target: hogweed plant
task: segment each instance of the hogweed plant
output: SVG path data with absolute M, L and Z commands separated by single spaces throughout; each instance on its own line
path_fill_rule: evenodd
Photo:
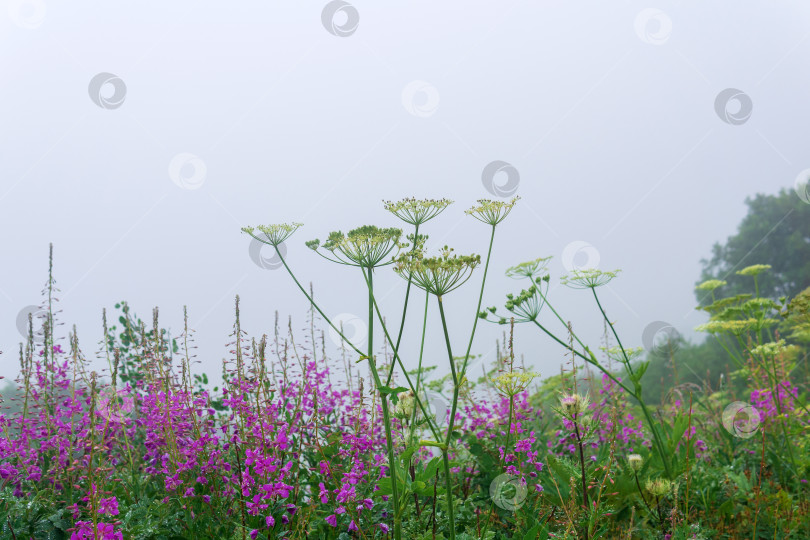
M 456 372 L 443 304 L 444 296 L 459 287 L 471 277 L 473 270 L 481 263 L 478 255 L 461 256 L 452 254 L 452 248 L 445 247 L 437 257 L 426 257 L 423 248 L 425 236 L 418 233 L 421 226 L 444 211 L 451 201 L 445 200 L 418 200 L 410 198 L 397 202 L 385 202 L 385 209 L 414 227 L 411 249 L 397 256 L 397 252 L 409 246 L 400 242 L 401 229 L 364 226 L 344 234 L 340 232 L 332 232 L 323 244 L 317 239 L 306 243 L 308 247 L 333 262 L 362 269 L 368 295 L 368 349 L 366 355 L 350 344 L 363 361 L 367 359 L 380 399 L 386 434 L 394 511 L 394 535 L 397 540 L 401 539 L 401 517 L 400 490 L 405 481 L 399 477 L 388 400 L 396 402 L 403 387 L 393 388 L 389 386 L 395 363 L 399 364 L 415 402 L 423 414 L 434 440 L 423 440 L 419 445 L 440 447 L 443 456 L 449 535 L 451 539 L 455 539 L 454 503 L 452 499 L 453 484 L 448 453 L 452 447 L 460 387 L 463 382 L 477 324 L 476 316 L 460 373 Z M 419 396 L 419 375 L 415 385 L 404 368 L 399 353 L 411 284 L 426 292 L 426 308 L 423 320 L 423 344 L 426 326 L 427 304 L 430 294 L 437 298 L 452 376 L 453 394 L 448 426 L 445 434 L 441 437 L 435 419 L 431 418 Z M 395 272 L 407 280 L 402 320 L 395 344 L 374 296 L 373 278 L 374 269 L 394 263 Z M 491 226 L 490 242 L 476 315 L 480 307 L 496 226 L 508 216 L 518 199 L 514 198 L 509 202 L 481 200 L 466 213 Z M 295 277 L 278 249 L 278 245 L 300 226 L 296 224 L 242 229 L 254 238 L 273 246 L 285 267 L 310 302 L 342 338 L 346 339 L 306 292 Z M 385 383 L 380 378 L 373 350 L 375 313 L 395 359 Z M 256 228 L 265 234 L 265 239 L 254 234 Z
M 739 370 L 738 374 L 751 380 L 755 387 L 749 396 L 760 417 L 756 420 L 766 422 L 768 428 L 778 432 L 781 436 L 771 435 L 771 443 L 789 455 L 789 466 L 782 470 L 783 481 L 788 482 L 802 473 L 794 451 L 796 434 L 801 432 L 810 414 L 806 400 L 790 380 L 790 375 L 795 369 L 801 357 L 798 344 L 788 345 L 780 336 L 778 326 L 781 318 L 787 318 L 792 309 L 795 320 L 807 312 L 807 306 L 799 307 L 804 297 L 800 295 L 789 304 L 786 298 L 776 300 L 759 296 L 758 276 L 770 270 L 772 266 L 765 264 L 755 264 L 742 269 L 736 274 L 752 278 L 754 294 L 741 294 L 719 299 L 715 298 L 715 290 L 720 289 L 725 285 L 725 281 L 711 280 L 698 285 L 698 290 L 711 290 L 713 302 L 701 308 L 710 315 L 710 320 L 695 329 L 713 335 Z
M 592 268 L 584 269 L 575 269 L 560 279 L 562 284 L 574 289 L 590 290 L 602 317 L 618 344 L 618 350 L 621 354 L 615 357 L 626 371 L 632 383 L 632 387 L 624 382 L 606 366 L 601 363 L 589 347 L 582 342 L 570 325 L 549 302 L 547 295 L 550 278 L 548 274 L 538 275 L 545 270 L 545 262 L 551 258 L 547 257 L 521 264 L 508 270 L 507 276 L 525 278 L 532 282 L 532 286 L 516 295 L 508 295 L 505 307 L 512 314 L 518 317 L 517 322 L 525 322 L 532 323 L 556 342 L 587 363 L 597 368 L 625 391 L 636 399 L 642 410 L 653 436 L 659 458 L 668 476 L 673 476 L 671 456 L 664 444 L 658 425 L 642 398 L 642 389 L 641 380 L 648 365 L 643 363 L 634 367 L 632 360 L 632 353 L 625 349 L 611 321 L 603 308 L 596 289 L 605 285 L 617 277 L 619 271 L 604 271 Z M 578 345 L 579 349 L 569 345 L 539 320 L 540 310 L 546 305 Z M 486 311 L 480 312 L 479 316 L 484 319 L 505 324 L 506 318 L 497 316 L 497 307 L 491 307 Z M 546 284 L 546 293 L 541 289 Z
M 810 538 L 807 354 L 810 337 L 810 289 L 789 300 L 761 298 L 756 280 L 769 270 L 762 264 L 739 271 L 751 281 L 751 293 L 724 298 L 722 279 L 698 286 L 711 302 L 702 308 L 710 319 L 702 326 L 735 366 L 716 387 L 712 381 L 673 384 L 658 403 L 641 399 L 653 368 L 668 369 L 655 354 L 623 345 L 598 291 L 618 274 L 595 270 L 572 271 L 564 280 L 569 287 L 590 291 L 605 329 L 599 348 L 589 348 L 550 296 L 549 257 L 532 260 L 506 270 L 524 286 L 506 298 L 505 311 L 481 307 L 496 234 L 518 201 L 480 201 L 466 213 L 490 228 L 485 256 L 427 249 L 426 230 L 451 201 L 406 199 L 384 205 L 399 224 L 361 227 L 306 244 L 317 254 L 358 275 L 357 286 L 368 298 L 368 337 L 363 348 L 347 339 L 342 326 L 326 317 L 310 286 L 302 286 L 281 247 L 302 227 L 298 223 L 244 228 L 244 232 L 272 247 L 309 304 L 304 331 L 278 316 L 266 334 L 249 335 L 244 328 L 239 296 L 233 300 L 234 322 L 218 382 L 201 373 L 186 309 L 179 334 L 164 327 L 157 309 L 143 322 L 126 301 L 100 313 L 101 340 L 93 344 L 75 328 L 61 324 L 52 252 L 40 315 L 28 318 L 25 338 L 15 355 L 18 377 L 2 391 L 0 427 L 0 537 L 70 539 L 348 539 L 485 540 L 571 538 L 666 538 Z M 537 328 L 559 346 L 567 361 L 560 374 L 538 380 L 534 351 L 520 349 L 522 325 Z M 383 314 L 375 287 L 380 272 L 393 272 L 402 294 L 402 311 Z M 469 333 L 454 340 L 448 303 L 461 304 L 465 293 L 479 298 Z M 471 353 L 481 318 L 504 325 L 492 359 Z M 331 327 L 341 338 L 337 359 L 327 350 L 325 333 Z M 417 289 L 425 294 L 417 309 L 407 308 Z M 434 351 L 427 335 L 443 338 Z

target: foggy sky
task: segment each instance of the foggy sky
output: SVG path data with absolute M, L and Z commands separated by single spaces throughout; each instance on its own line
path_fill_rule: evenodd
M 383 210 L 381 201 L 409 196 L 450 198 L 456 202 L 426 227 L 432 250 L 448 243 L 460 253 L 486 253 L 488 228 L 463 213 L 478 198 L 495 198 L 514 187 L 522 200 L 498 229 L 484 305 L 502 305 L 505 292 L 520 290 L 502 271 L 521 261 L 553 254 L 551 301 L 595 349 L 603 329 L 591 295 L 557 285 L 567 266 L 598 263 L 598 268 L 624 271 L 600 294 L 626 345 L 642 345 L 642 333 L 649 324 L 662 320 L 690 339 L 704 318 L 695 310 L 694 285 L 712 244 L 734 233 L 746 210 L 745 197 L 791 187 L 800 171 L 810 168 L 808 84 L 810 9 L 805 3 L 551 2 L 210 2 L 11 2 L 0 13 L 0 306 L 0 374 L 10 377 L 17 371 L 18 312 L 41 301 L 39 292 L 47 276 L 48 243 L 53 242 L 62 322 L 76 324 L 85 353 L 91 357 L 101 337 L 101 309 L 124 299 L 149 324 L 154 305 L 175 336 L 182 330 L 182 307 L 187 304 L 203 370 L 217 378 L 233 322 L 233 297 L 241 295 L 243 327 L 254 336 L 271 331 L 275 310 L 303 329 L 306 303 L 284 270 L 260 268 L 251 258 L 242 226 L 298 220 L 306 224 L 287 242 L 288 260 L 302 283 L 314 282 L 316 296 L 326 313 L 366 321 L 364 281 L 357 270 L 332 265 L 306 249 L 304 241 L 367 224 L 405 227 Z M 446 297 L 455 354 L 466 347 L 481 278 L 479 270 L 467 285 Z M 515 351 L 544 376 L 557 373 L 565 353 L 532 328 L 518 327 Z M 376 279 L 387 319 L 398 322 L 405 281 L 383 268 Z M 415 294 L 402 355 L 414 366 L 423 296 Z M 426 363 L 446 367 L 447 359 L 432 303 Z M 503 328 L 483 323 L 472 351 L 490 357 Z M 504 171 L 485 187 L 481 174 L 495 160 L 506 163 Z

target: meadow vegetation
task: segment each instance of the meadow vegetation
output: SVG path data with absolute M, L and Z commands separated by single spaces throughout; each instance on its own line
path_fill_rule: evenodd
M 121 301 L 113 318 L 103 314 L 103 339 L 96 347 L 81 345 L 76 327 L 61 336 L 53 256 L 44 290 L 43 317 L 30 319 L 27 339 L 18 350 L 19 377 L 3 391 L 4 408 L 0 417 L 0 534 L 1 538 L 274 539 L 594 539 L 810 538 L 810 441 L 806 361 L 810 336 L 810 291 L 782 261 L 760 259 L 734 270 L 723 266 L 725 252 L 719 248 L 697 288 L 698 304 L 709 319 L 697 329 L 708 334 L 706 343 L 694 344 L 675 337 L 644 349 L 624 341 L 600 291 L 621 273 L 590 268 L 550 276 L 547 255 L 515 264 L 501 277 L 490 273 L 492 250 L 503 222 L 520 202 L 481 200 L 466 212 L 486 239 L 481 254 L 458 254 L 448 247 L 429 253 L 426 234 L 451 205 L 449 199 L 385 202 L 393 226 L 365 226 L 305 243 L 316 254 L 346 268 L 336 269 L 367 298 L 368 333 L 361 344 L 351 342 L 298 278 L 280 246 L 299 232 L 300 223 L 245 227 L 242 232 L 274 249 L 288 275 L 277 272 L 267 279 L 293 281 L 310 311 L 305 332 L 279 320 L 267 334 L 252 336 L 243 331 L 236 297 L 229 358 L 222 364 L 222 386 L 213 386 L 196 365 L 191 327 L 172 339 L 155 309 L 148 324 Z M 557 303 L 549 288 L 556 280 L 588 297 L 605 325 L 600 343 L 588 343 L 578 333 L 578 316 Z M 540 374 L 524 366 L 533 358 L 518 345 L 522 332 L 539 332 L 568 359 L 559 374 Z M 374 276 L 393 271 L 402 279 L 402 312 L 383 314 L 375 294 Z M 451 336 L 445 306 L 460 295 L 473 295 L 478 309 L 468 314 L 469 334 Z M 491 323 L 503 329 L 494 360 L 472 371 L 480 328 Z M 514 279 L 515 291 L 494 307 L 486 286 L 492 279 Z M 439 328 L 444 365 L 427 365 L 426 334 Z M 343 339 L 338 355 L 327 354 L 326 334 L 330 329 Z M 419 353 L 413 357 L 399 357 L 405 340 Z M 440 327 L 427 327 L 427 313 L 437 313 Z

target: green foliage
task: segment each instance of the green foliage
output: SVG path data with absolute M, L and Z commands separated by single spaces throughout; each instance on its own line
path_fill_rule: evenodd
M 49 540 L 62 540 L 70 536 L 67 530 L 73 525 L 68 512 L 65 508 L 56 508 L 50 498 L 50 494 L 45 492 L 37 493 L 30 497 L 19 498 L 13 495 L 13 490 L 6 486 L 0 493 L 0 537 L 5 538 L 33 538 Z
M 772 267 L 772 273 L 762 276 L 759 284 L 760 294 L 767 297 L 777 298 L 782 296 L 793 297 L 810 285 L 810 205 L 805 203 L 791 190 L 784 189 L 775 195 L 758 194 L 746 200 L 748 212 L 740 224 L 737 233 L 729 237 L 724 244 L 717 243 L 713 246 L 711 258 L 702 260 L 703 267 L 700 282 L 712 279 L 726 280 L 728 284 L 723 293 L 728 296 L 751 291 L 751 279 L 734 273 L 747 265 L 766 260 Z M 711 302 L 711 295 L 704 291 L 695 291 L 698 301 L 702 306 Z

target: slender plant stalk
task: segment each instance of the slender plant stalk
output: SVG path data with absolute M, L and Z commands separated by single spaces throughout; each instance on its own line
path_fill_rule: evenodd
M 386 441 L 389 463 L 389 471 L 391 479 L 394 514 L 394 536 L 396 540 L 401 540 L 401 517 L 400 513 L 396 459 L 393 443 L 390 415 L 388 405 L 387 394 L 380 393 L 386 437 Z M 379 390 L 382 384 L 377 371 L 373 355 L 374 300 L 373 291 L 373 268 L 367 268 L 369 322 L 368 327 L 368 350 L 369 364 L 376 384 Z
M 346 337 L 339 328 L 334 325 L 329 317 L 327 317 L 311 296 L 303 287 L 297 279 L 287 264 L 286 261 L 278 248 L 274 246 L 276 253 L 287 271 L 301 291 L 309 301 L 311 304 L 326 321 L 351 348 L 356 352 L 362 356 L 366 354 L 358 348 L 349 340 Z
M 414 397 L 416 404 L 428 422 L 428 425 L 437 441 L 440 440 L 438 429 L 434 419 L 428 413 L 422 401 L 416 392 L 415 387 L 407 371 L 404 366 L 397 350 L 393 350 L 394 360 L 399 363 L 404 375 L 409 388 L 414 392 Z M 375 298 L 372 295 L 372 299 L 377 316 L 389 345 L 393 346 L 393 341 L 388 331 L 385 322 Z
M 399 350 L 400 345 L 403 334 L 409 298 L 409 295 L 412 283 L 412 273 L 409 273 L 406 290 L 400 326 L 397 338 L 396 345 L 393 347 L 395 351 Z M 416 242 L 419 230 L 419 224 L 415 224 L 414 240 L 411 251 L 412 253 L 416 250 L 417 242 Z M 390 385 L 396 363 L 392 362 L 386 381 L 386 385 Z M 421 368 L 421 362 L 420 364 L 420 370 Z
M 642 500 L 650 513 L 650 514 L 654 514 L 653 510 L 648 503 L 645 497 L 644 496 L 643 491 L 640 485 L 638 477 L 636 472 L 634 470 L 634 476 L 636 485 Z
M 415 396 L 419 394 L 422 375 L 422 365 L 426 332 L 427 313 L 429 305 L 430 293 L 426 291 L 425 300 L 425 305 L 423 317 L 422 332 L 419 357 L 417 370 Z M 417 410 L 415 406 L 411 416 L 411 438 L 413 438 L 413 433 L 415 429 L 415 423 Z
M 646 418 L 658 447 L 660 456 L 662 460 L 668 479 L 674 479 L 670 466 L 669 461 L 664 449 L 663 443 L 657 428 L 646 405 L 641 397 L 640 392 L 637 395 L 634 391 L 633 395 L 639 403 Z M 625 360 L 625 365 L 629 373 L 632 375 L 634 374 L 628 357 L 613 324 L 608 318 L 600 302 L 596 293 L 595 288 L 592 288 L 593 295 L 605 321 L 607 322 L 621 350 Z
M 480 313 L 483 296 L 489 264 L 491 259 L 491 255 L 494 239 L 496 225 L 492 225 L 492 226 L 488 250 L 486 259 L 484 269 L 478 302 L 475 312 L 474 322 L 461 370 L 461 377 L 463 381 L 466 374 L 466 370 L 479 317 L 478 314 Z
M 455 540 L 455 525 L 452 489 L 452 480 L 450 475 L 450 471 L 448 454 L 452 437 L 452 433 L 457 404 L 459 386 L 447 327 L 442 298 L 441 296 L 437 296 L 437 299 L 444 333 L 454 387 L 454 398 L 451 407 L 451 413 L 449 418 L 448 431 L 446 442 L 446 447 L 443 451 L 443 459 L 447 494 L 448 514 L 450 530 L 450 540 Z
M 584 506 L 587 512 L 590 512 L 590 507 L 588 498 L 587 487 L 585 464 L 582 440 L 579 430 L 578 422 L 575 417 L 574 421 L 575 433 L 578 445 L 581 469 L 581 479 L 583 499 Z M 588 528 L 586 528 L 585 538 L 588 540 Z

